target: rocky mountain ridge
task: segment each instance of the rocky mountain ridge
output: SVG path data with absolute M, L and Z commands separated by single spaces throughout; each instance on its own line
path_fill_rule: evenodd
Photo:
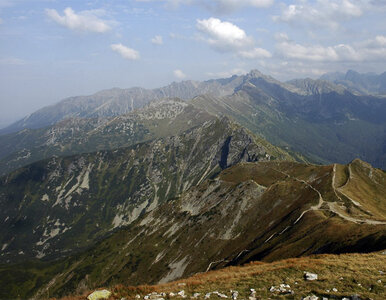
M 43 258 L 56 258 L 89 246 L 118 228 L 133 222 L 141 215 L 152 210 L 162 203 L 210 177 L 224 169 L 241 161 L 255 161 L 277 159 L 294 159 L 285 152 L 254 136 L 248 131 L 226 118 L 219 119 L 215 118 L 175 136 L 171 136 L 134 145 L 127 148 L 83 154 L 67 157 L 53 157 L 27 166 L 10 173 L 0 179 L 0 218 L 1 222 L 0 239 L 2 252 L 0 258 L 2 262 L 21 261 L 32 257 Z
M 0 175 L 4 175 L 9 172 L 33 162 L 54 156 L 67 156 L 82 153 L 126 147 L 134 144 L 172 135 L 176 135 L 191 128 L 198 126 L 205 122 L 216 118 L 203 111 L 198 109 L 180 99 L 164 99 L 156 102 L 152 102 L 141 108 L 127 114 L 109 118 L 95 118 L 87 119 L 81 118 L 67 119 L 46 128 L 38 129 L 25 129 L 19 132 L 0 136 Z
M 143 106 L 147 102 L 165 95 L 196 96 L 191 102 L 200 110 L 206 110 L 213 115 L 227 115 L 273 144 L 293 152 L 299 152 L 315 163 L 347 163 L 357 157 L 381 168 L 386 168 L 385 135 L 386 125 L 384 116 L 386 112 L 386 103 L 383 98 L 353 93 L 342 84 L 336 84 L 323 80 L 302 79 L 284 83 L 253 69 L 251 72 L 245 75 L 202 82 L 189 82 L 174 83 L 166 87 L 146 93 L 133 88 L 134 95 L 141 95 L 142 99 L 138 106 Z M 40 112 L 36 113 L 33 118 L 56 121 L 68 116 L 76 116 L 80 118 L 98 116 L 102 123 L 107 116 L 122 114 L 133 108 L 127 103 L 129 98 L 121 95 L 122 90 L 113 90 L 114 100 L 109 99 L 110 92 L 101 92 L 94 96 L 63 101 L 49 109 L 43 109 L 47 117 L 39 117 Z M 26 150 L 6 158 L 5 163 L 11 164 L 5 170 L 20 166 L 18 159 L 32 161 L 29 157 L 28 146 Z M 61 112 L 60 106 L 68 102 L 70 114 Z M 93 107 L 96 102 L 103 107 L 96 114 Z M 10 148 L 17 147 L 13 141 L 5 139 Z M 100 145 L 93 144 L 94 150 L 101 149 Z M 21 137 L 31 133 L 22 132 Z M 34 123 L 33 127 L 39 127 L 38 123 Z M 48 150 L 40 148 L 40 153 Z M 18 128 L 23 128 L 24 125 L 20 123 Z M 75 153 L 68 151 L 65 155 Z M 60 151 L 54 155 L 62 155 Z M 136 128 L 140 133 L 142 128 Z M 136 141 L 141 141 L 140 136 Z M 4 134 L 0 139 L 4 139 Z
M 83 118 L 110 117 L 125 114 L 138 108 L 142 107 L 151 101 L 177 97 L 184 100 L 188 100 L 200 95 L 210 95 L 220 97 L 233 94 L 246 85 L 250 85 L 252 80 L 259 79 L 268 83 L 277 85 L 290 92 L 303 95 L 313 93 L 313 90 L 304 86 L 304 83 L 299 86 L 300 80 L 295 80 L 287 83 L 279 81 L 270 76 L 265 75 L 257 70 L 253 70 L 246 74 L 239 76 L 235 75 L 229 78 L 215 79 L 200 82 L 191 80 L 179 82 L 174 82 L 164 87 L 153 89 L 146 89 L 138 87 L 126 89 L 115 88 L 98 92 L 92 95 L 72 97 L 63 100 L 53 105 L 45 107 L 27 116 L 4 129 L 0 130 L 0 134 L 15 132 L 26 128 L 33 129 L 49 126 L 67 118 Z M 327 89 L 344 89 L 343 85 L 333 87 L 332 83 Z M 310 79 L 306 79 L 302 81 L 310 83 Z M 327 82 L 322 83 L 326 86 Z M 322 91 L 325 92 L 326 88 Z

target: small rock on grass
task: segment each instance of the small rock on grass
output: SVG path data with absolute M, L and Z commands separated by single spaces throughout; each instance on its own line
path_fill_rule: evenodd
M 311 281 L 316 280 L 318 279 L 318 275 L 310 272 L 305 272 L 304 276 L 306 280 Z
M 95 291 L 89 295 L 88 295 L 87 299 L 89 300 L 93 300 L 106 299 L 111 295 L 111 292 L 107 290 L 98 290 L 100 291 Z

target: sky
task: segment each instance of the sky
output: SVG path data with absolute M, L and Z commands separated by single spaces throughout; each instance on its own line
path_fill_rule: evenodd
M 386 0 L 177 0 L 12 0 L 0 0 L 0 128 L 44 106 L 53 104 L 66 97 L 91 94 L 104 89 L 115 87 L 126 88 L 137 86 L 152 88 L 163 86 L 175 81 L 188 80 L 204 80 L 244 74 L 255 68 L 280 80 L 306 77 L 317 78 L 327 72 L 345 72 L 349 69 L 364 72 L 382 73 L 386 71 Z

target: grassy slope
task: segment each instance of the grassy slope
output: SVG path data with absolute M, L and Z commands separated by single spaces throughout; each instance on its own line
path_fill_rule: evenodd
M 114 293 L 110 299 L 120 299 L 124 296 L 128 299 L 134 299 L 137 294 L 143 296 L 151 292 L 172 292 L 176 293 L 183 289 L 188 297 L 197 292 L 202 294 L 198 297 L 202 299 L 205 293 L 216 291 L 231 295 L 230 290 L 238 290 L 240 299 L 248 298 L 250 294 L 250 288 L 256 289 L 258 299 L 300 299 L 300 297 L 313 294 L 318 296 L 341 299 L 356 294 L 365 299 L 382 300 L 386 295 L 385 290 L 386 274 L 385 276 L 386 255 L 381 252 L 362 254 L 322 255 L 281 260 L 270 263 L 254 262 L 241 266 L 227 268 L 198 274 L 188 278 L 160 285 L 146 286 L 128 286 L 120 285 L 107 287 Z M 279 295 L 268 290 L 272 286 L 277 286 L 283 283 L 289 284 L 295 295 Z M 318 281 L 304 281 L 304 271 L 312 272 L 318 274 Z M 84 299 L 90 292 L 86 292 L 82 295 L 66 297 L 62 299 L 73 300 Z M 337 292 L 332 292 L 333 288 L 337 288 Z M 217 299 L 218 297 L 213 295 L 212 298 Z

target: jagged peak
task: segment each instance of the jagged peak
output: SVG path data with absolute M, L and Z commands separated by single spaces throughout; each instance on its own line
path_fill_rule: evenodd
M 268 75 L 266 75 L 262 73 L 258 70 L 256 69 L 254 69 L 250 71 L 250 72 L 245 75 L 245 79 L 247 80 L 260 78 L 265 80 L 269 82 L 273 82 L 275 83 L 282 84 L 281 82 L 272 77 Z
M 257 69 L 252 69 L 248 74 L 247 72 L 247 76 L 254 77 L 265 77 L 267 76 L 262 73 Z

